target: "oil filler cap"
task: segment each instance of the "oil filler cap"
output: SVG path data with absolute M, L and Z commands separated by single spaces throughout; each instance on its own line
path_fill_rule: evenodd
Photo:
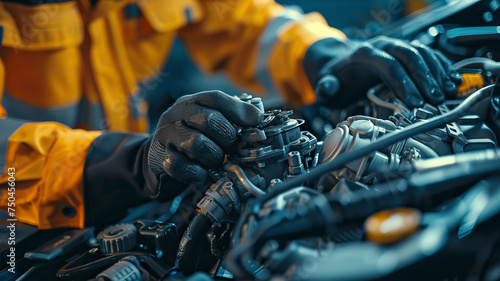
M 372 242 L 379 244 L 391 244 L 400 241 L 414 233 L 419 227 L 421 220 L 421 214 L 419 210 L 411 208 L 400 208 L 392 210 L 387 210 L 376 213 L 367 218 L 364 225 L 366 236 Z
M 356 132 L 359 134 L 363 136 L 369 137 L 373 134 L 375 126 L 374 125 L 371 121 L 367 120 L 356 120 L 350 125 L 350 129 L 353 133 Z
M 136 243 L 136 234 L 137 230 L 135 226 L 131 224 L 124 223 L 111 226 L 106 228 L 97 235 L 97 239 L 99 243 L 101 250 L 103 254 L 111 254 L 121 252 L 125 252 L 135 247 Z

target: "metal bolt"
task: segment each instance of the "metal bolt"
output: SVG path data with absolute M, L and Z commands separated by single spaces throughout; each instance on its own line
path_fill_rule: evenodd
M 254 96 L 247 94 L 249 93 L 242 93 L 239 98 L 241 98 L 239 99 L 243 101 L 247 102 L 245 101 L 250 101 L 253 97 Z
M 283 183 L 280 179 L 276 178 L 277 179 L 272 179 L 270 182 L 269 190 L 270 192 L 274 190 L 279 187 L 279 186 L 283 184 Z
M 302 165 L 300 156 L 300 152 L 296 151 L 292 151 L 288 153 L 288 159 L 289 165 L 294 167 Z
M 251 100 L 251 104 L 257 107 L 262 112 L 264 112 L 264 106 L 261 98 L 257 97 L 256 98 L 252 98 Z

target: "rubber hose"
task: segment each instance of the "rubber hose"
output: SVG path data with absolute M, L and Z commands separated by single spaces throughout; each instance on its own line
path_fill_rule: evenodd
M 175 265 L 187 276 L 188 276 L 198 271 L 208 272 L 215 265 L 217 258 L 211 253 L 210 246 L 207 236 L 207 233 L 213 223 L 207 217 L 199 213 L 197 213 L 186 230 L 180 242 Z

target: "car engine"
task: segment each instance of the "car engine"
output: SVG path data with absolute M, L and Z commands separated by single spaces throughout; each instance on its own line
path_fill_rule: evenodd
M 500 128 L 500 65 L 499 46 L 487 43 L 499 39 L 498 32 L 479 32 L 473 21 L 461 22 L 464 13 L 484 10 L 485 1 L 464 1 L 470 3 L 442 18 L 429 21 L 434 15 L 442 15 L 443 11 L 429 11 L 419 29 L 397 31 L 401 38 L 419 41 L 440 50 L 454 61 L 464 81 L 455 97 L 448 97 L 445 103 L 438 106 L 427 104 L 420 108 L 410 109 L 383 85 L 376 85 L 354 105 L 340 109 L 317 104 L 301 109 L 266 109 L 262 99 L 243 94 L 236 97 L 260 108 L 265 114 L 264 122 L 255 127 L 239 129 L 237 152 L 227 156 L 222 169 L 210 172 L 210 180 L 202 194 L 189 195 L 191 189 L 179 195 L 160 216 L 122 220 L 95 233 L 95 229 L 69 230 L 35 250 L 26 249 L 26 277 L 37 267 L 50 271 L 57 280 L 363 280 L 500 280 L 500 155 L 497 151 Z M 192 209 L 183 212 L 178 208 L 182 204 L 193 205 Z M 186 225 L 178 224 L 179 218 L 189 221 Z M 388 34 L 395 35 L 396 30 L 388 28 Z

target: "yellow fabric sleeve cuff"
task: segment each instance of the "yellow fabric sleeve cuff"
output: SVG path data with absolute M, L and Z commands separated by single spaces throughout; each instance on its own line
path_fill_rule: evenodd
M 269 66 L 272 77 L 278 88 L 285 96 L 289 102 L 295 105 L 304 105 L 312 103 L 316 100 L 316 95 L 312 86 L 308 80 L 303 67 L 303 58 L 308 48 L 314 43 L 322 39 L 331 37 L 343 40 L 347 39 L 343 33 L 335 28 L 329 27 L 323 17 L 317 13 L 311 13 L 304 16 L 303 20 L 290 22 L 288 26 L 278 35 L 278 41 L 269 61 Z
M 61 124 L 52 122 L 28 123 L 23 125 L 12 134 L 8 142 L 6 170 L 11 167 L 15 169 L 16 202 L 15 209 L 15 217 L 20 221 L 35 225 L 42 229 L 66 227 L 84 227 L 84 205 L 82 175 L 88 148 L 94 140 L 102 132 L 92 132 L 81 130 L 73 130 Z M 2 196 L 0 200 L 0 206 L 3 210 L 7 210 L 7 191 L 8 173 L 4 173 L 0 178 L 0 186 L 2 190 Z

